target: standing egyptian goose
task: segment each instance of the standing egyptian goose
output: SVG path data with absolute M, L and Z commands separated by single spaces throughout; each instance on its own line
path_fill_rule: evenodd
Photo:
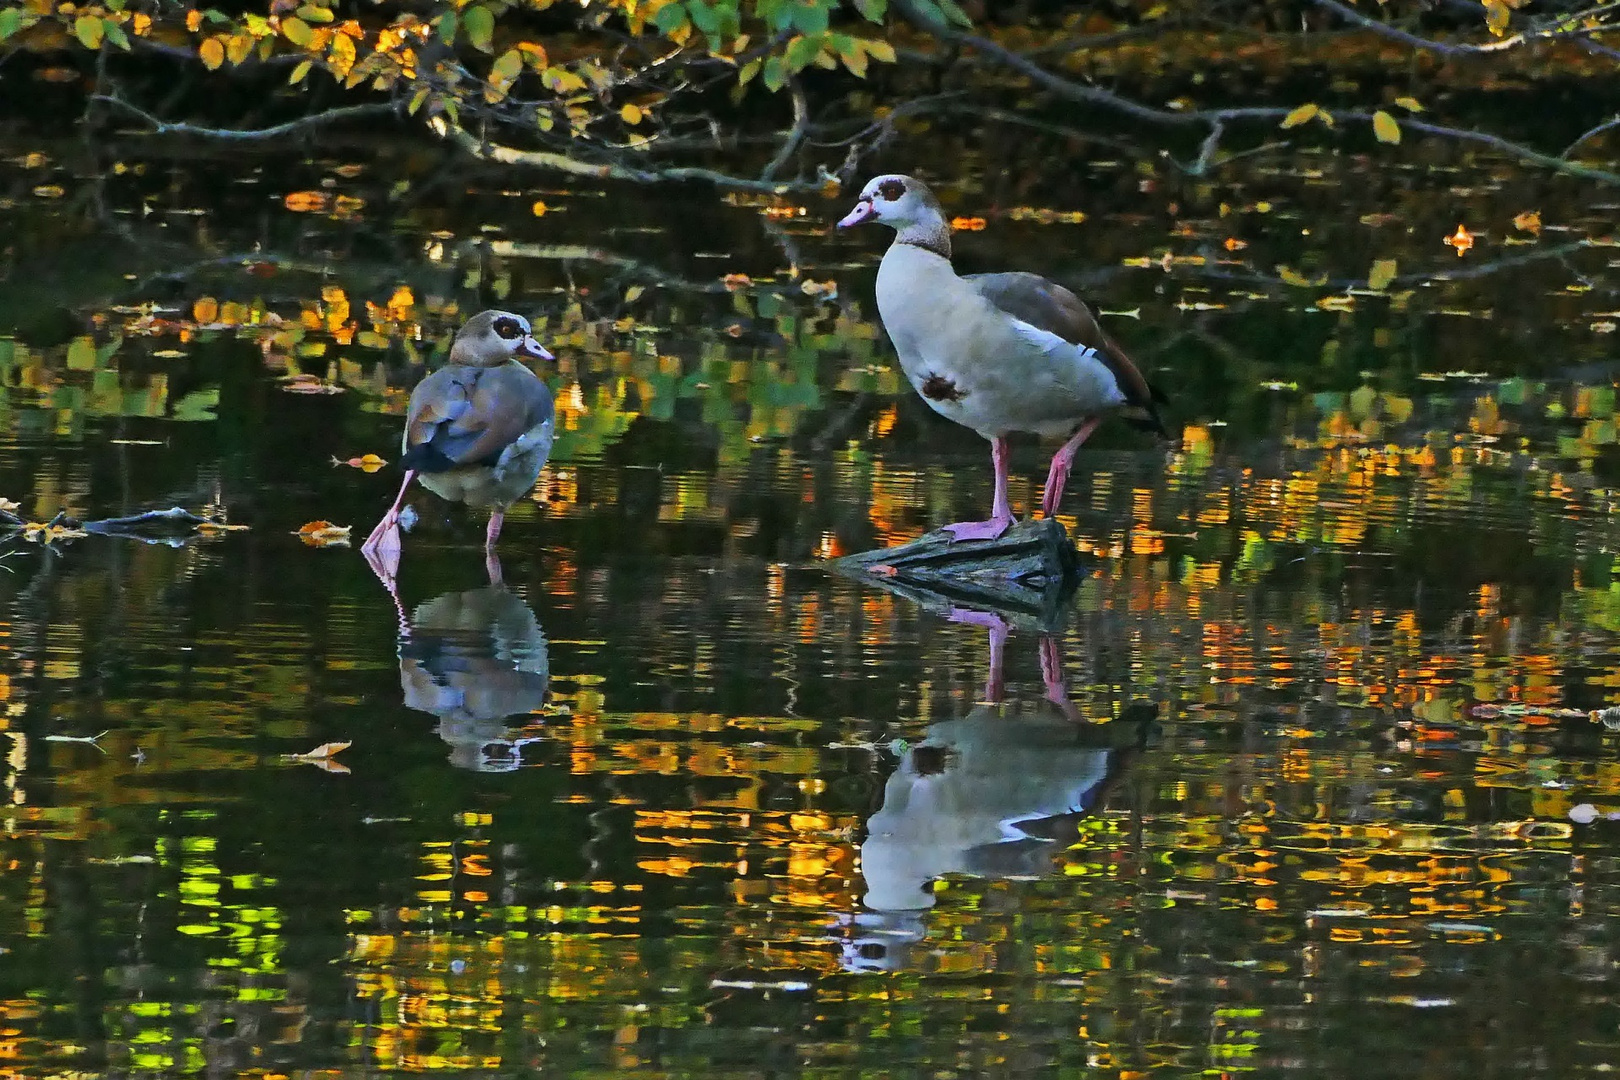
M 955 539 L 994 539 L 1013 522 L 1007 492 L 1007 435 L 1020 432 L 1067 439 L 1052 459 L 1043 496 L 1042 511 L 1049 518 L 1056 513 L 1076 450 L 1108 414 L 1122 410 L 1167 435 L 1155 404 L 1164 400 L 1100 326 L 1086 305 L 1064 287 L 1030 272 L 958 275 L 951 264 L 950 226 L 937 199 L 923 183 L 907 175 L 878 175 L 865 186 L 854 209 L 837 224 L 842 228 L 873 220 L 894 228 L 897 235 L 880 263 L 876 292 L 879 313 L 910 383 L 933 410 L 990 440 L 996 482 L 991 519 L 944 526 Z
M 399 520 L 401 503 L 413 478 L 444 499 L 490 510 L 485 550 L 492 581 L 500 580 L 495 546 L 507 507 L 532 488 L 549 454 L 554 434 L 554 403 L 548 387 L 520 358 L 550 360 L 552 355 L 534 340 L 529 322 L 521 316 L 492 309 L 473 316 L 456 335 L 447 364 L 424 379 L 411 394 L 402 446 L 405 476 L 396 500 L 362 546 L 362 552 L 387 585 L 396 577 L 400 551 Z

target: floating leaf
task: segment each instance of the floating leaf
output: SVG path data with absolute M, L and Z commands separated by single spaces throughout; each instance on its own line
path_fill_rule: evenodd
M 284 198 L 284 204 L 288 210 L 296 212 L 323 212 L 330 204 L 330 197 L 325 193 L 311 190 L 288 193 Z
M 1307 103 L 1296 108 L 1289 112 L 1280 123 L 1280 128 L 1287 129 L 1304 124 L 1318 115 L 1321 111 L 1315 103 Z
M 336 741 L 324 743 L 305 753 L 285 755 L 292 758 L 303 759 L 329 758 L 353 745 L 352 741 Z
M 1460 223 L 1455 233 L 1445 238 L 1443 242 L 1455 249 L 1459 257 L 1463 256 L 1475 243 L 1475 237 Z
M 950 225 L 953 230 L 960 231 L 983 231 L 987 223 L 983 217 L 956 217 L 951 220 Z
M 1281 280 L 1290 285 L 1301 287 L 1319 287 L 1327 282 L 1327 274 L 1315 279 L 1308 278 L 1287 266 L 1278 266 L 1276 270 Z
M 548 205 L 542 200 L 537 200 L 531 207 L 531 211 L 534 216 L 544 216 L 549 210 Z
M 725 275 L 722 279 L 723 286 L 730 291 L 739 291 L 751 287 L 752 281 L 748 274 L 735 273 Z
M 1397 260 L 1391 259 L 1376 260 L 1370 271 L 1368 284 L 1371 289 L 1381 291 L 1387 288 L 1397 275 L 1398 269 Z
M 1539 211 L 1524 211 L 1513 218 L 1513 225 L 1520 230 L 1538 235 L 1542 227 Z
M 1395 98 L 1393 104 L 1410 112 L 1417 113 L 1423 111 L 1423 107 L 1416 99 L 1406 96 Z
M 1402 133 L 1399 125 L 1392 115 L 1382 110 L 1378 110 L 1374 113 L 1372 122 L 1375 135 L 1379 141 L 1390 144 L 1398 144 L 1401 140 Z
M 640 285 L 633 285 L 627 289 L 624 295 L 624 301 L 627 303 L 633 303 L 645 293 L 645 287 Z
M 308 545 L 314 547 L 347 546 L 351 538 L 352 526 L 339 526 L 323 519 L 309 522 L 302 526 L 295 534 Z
M 386 465 L 388 461 L 373 453 L 369 453 L 362 456 L 358 456 L 347 459 L 339 459 L 333 455 L 331 462 L 333 466 L 346 466 L 362 470 L 367 473 L 374 473 Z M 350 530 L 345 529 L 345 534 Z

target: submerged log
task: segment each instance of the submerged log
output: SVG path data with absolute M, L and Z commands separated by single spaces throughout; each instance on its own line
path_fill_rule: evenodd
M 996 540 L 956 540 L 940 529 L 908 544 L 845 556 L 833 564 L 839 571 L 908 598 L 928 610 L 948 614 L 952 607 L 965 606 L 1004 614 L 1014 626 L 1051 631 L 1061 624 L 1064 605 L 1079 579 L 1080 558 L 1062 525 L 1053 519 L 1018 521 Z

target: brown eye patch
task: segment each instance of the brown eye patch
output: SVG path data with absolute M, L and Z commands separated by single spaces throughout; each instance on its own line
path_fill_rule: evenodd
M 898 201 L 905 193 L 905 185 L 900 180 L 891 180 L 885 182 L 878 187 L 878 195 L 886 201 Z
M 515 340 L 525 336 L 525 331 L 517 320 L 509 317 L 504 317 L 496 320 L 493 325 L 493 329 L 496 335 L 505 340 Z

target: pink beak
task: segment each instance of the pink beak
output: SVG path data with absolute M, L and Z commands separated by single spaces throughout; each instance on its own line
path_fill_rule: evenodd
M 536 341 L 532 336 L 526 335 L 516 351 L 520 355 L 540 360 L 550 360 L 554 359 L 553 355 Z
M 869 199 L 861 199 L 851 211 L 837 223 L 837 227 L 842 228 L 854 226 L 872 218 L 874 214 L 874 205 Z

